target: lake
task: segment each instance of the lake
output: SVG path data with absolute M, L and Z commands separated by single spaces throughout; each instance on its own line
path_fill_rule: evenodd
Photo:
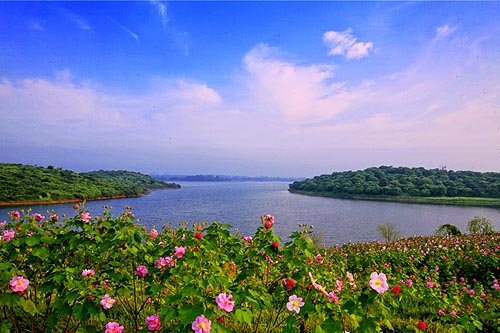
M 327 245 L 341 244 L 347 242 L 380 240 L 377 229 L 378 224 L 393 223 L 404 236 L 433 234 L 440 225 L 450 223 L 465 231 L 469 220 L 475 216 L 485 216 L 491 220 L 496 230 L 500 230 L 500 210 L 491 208 L 446 206 L 351 200 L 314 197 L 288 193 L 288 182 L 181 182 L 182 188 L 178 190 L 157 190 L 144 197 L 87 202 L 86 206 L 92 215 L 100 215 L 104 205 L 111 206 L 115 216 L 121 213 L 126 206 L 131 206 L 135 215 L 140 219 L 140 223 L 149 227 L 154 226 L 159 229 L 166 223 L 176 226 L 181 222 L 211 222 L 218 221 L 229 224 L 238 229 L 242 235 L 253 235 L 260 224 L 260 215 L 272 214 L 276 217 L 275 231 L 285 239 L 291 232 L 299 229 L 298 224 L 309 224 L 314 226 L 314 231 L 323 237 Z M 7 212 L 14 209 L 18 210 L 31 208 L 33 213 L 37 212 L 42 213 L 53 210 L 60 215 L 74 216 L 73 204 L 39 205 L 27 207 L 0 207 L 0 220 L 8 219 Z

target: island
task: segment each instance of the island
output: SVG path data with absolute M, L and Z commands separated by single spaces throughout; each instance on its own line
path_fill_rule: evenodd
M 103 170 L 79 173 L 50 166 L 45 167 L 19 164 L 0 163 L 0 206 L 7 206 L 33 204 L 49 204 L 88 201 L 141 196 L 154 189 L 172 189 L 181 188 L 178 184 L 165 182 L 141 173 L 121 170 L 117 171 L 107 171 Z
M 434 169 L 383 166 L 356 171 L 335 172 L 295 182 L 289 185 L 289 191 L 292 193 L 317 196 L 350 199 L 404 202 L 412 203 L 496 207 L 500 207 L 500 173 L 496 172 L 455 171 L 444 168 Z

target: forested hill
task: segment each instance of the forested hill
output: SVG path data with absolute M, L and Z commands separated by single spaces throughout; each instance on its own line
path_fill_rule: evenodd
M 488 198 L 500 198 L 500 173 L 496 172 L 483 173 L 470 171 L 449 171 L 442 169 L 432 169 L 383 166 L 374 167 L 359 171 L 335 172 L 328 175 L 323 175 L 295 182 L 289 186 L 291 192 L 308 192 L 318 194 L 338 195 L 393 196 L 432 197 L 465 197 Z
M 180 185 L 166 183 L 140 173 L 127 171 L 97 171 L 85 173 L 79 173 L 52 167 L 44 167 L 16 164 L 0 164 L 0 202 L 49 202 L 69 200 L 87 200 L 117 197 L 139 196 L 148 193 L 150 189 L 171 188 L 178 188 Z

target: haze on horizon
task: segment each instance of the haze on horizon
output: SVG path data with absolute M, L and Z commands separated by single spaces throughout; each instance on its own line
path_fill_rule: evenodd
M 220 174 L 250 176 L 306 176 L 385 165 L 434 168 L 443 166 L 456 170 L 500 171 L 500 2 L 158 2 L 7 2 L 0 2 L 0 162 L 48 165 L 79 171 L 102 169 L 125 169 L 150 173 L 177 174 Z

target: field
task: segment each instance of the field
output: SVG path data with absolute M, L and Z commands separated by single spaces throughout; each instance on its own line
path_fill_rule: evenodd
M 83 205 L 75 205 L 75 217 L 61 217 L 53 213 L 45 214 L 11 211 L 9 220 L 0 224 L 0 332 L 201 332 L 500 332 L 500 307 L 500 233 L 472 234 L 455 237 L 427 237 L 405 238 L 389 243 L 356 243 L 330 248 L 318 246 L 313 240 L 310 226 L 302 226 L 284 243 L 274 232 L 275 225 L 281 223 L 269 215 L 263 216 L 261 225 L 252 236 L 229 232 L 230 226 L 217 223 L 185 225 L 175 228 L 168 226 L 161 230 L 144 228 L 129 209 L 114 219 L 108 210 L 98 217 L 87 211 Z

